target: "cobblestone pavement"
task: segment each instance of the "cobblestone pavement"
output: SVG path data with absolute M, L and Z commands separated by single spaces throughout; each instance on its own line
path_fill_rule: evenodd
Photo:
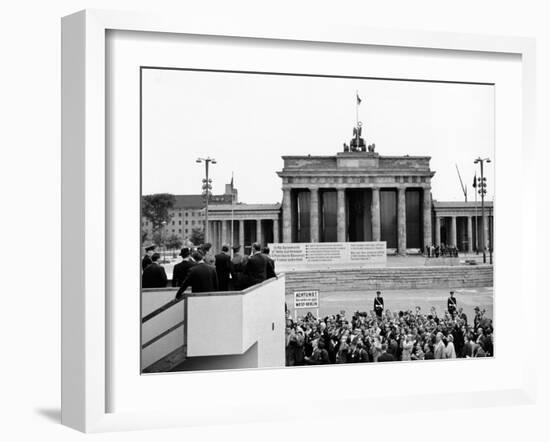
M 385 308 L 394 311 L 413 309 L 418 305 L 422 312 L 429 312 L 431 307 L 434 306 L 438 315 L 442 315 L 447 307 L 447 299 L 449 295 L 449 289 L 410 289 L 406 290 L 386 290 L 382 292 L 385 303 Z M 319 314 L 322 316 L 339 313 L 342 309 L 349 318 L 356 311 L 370 311 L 373 307 L 374 291 L 362 292 L 357 291 L 353 292 L 320 292 L 320 303 Z M 493 287 L 484 287 L 482 288 L 464 288 L 455 290 L 458 306 L 463 308 L 469 319 L 474 317 L 474 307 L 478 306 L 486 311 L 486 317 L 493 318 Z M 286 303 L 294 318 L 294 304 L 293 295 L 286 295 Z M 308 309 L 298 309 L 298 315 L 305 314 Z M 311 313 L 316 314 L 315 308 Z

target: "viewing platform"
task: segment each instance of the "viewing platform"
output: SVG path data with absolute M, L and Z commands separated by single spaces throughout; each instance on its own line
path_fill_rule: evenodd
M 270 279 L 241 291 L 194 293 L 186 293 L 182 299 L 174 300 L 178 288 L 142 289 L 142 297 L 141 368 L 144 373 L 175 371 L 271 367 L 281 367 L 285 365 L 284 335 L 285 331 L 284 308 L 285 298 L 285 275 L 281 274 L 278 278 Z

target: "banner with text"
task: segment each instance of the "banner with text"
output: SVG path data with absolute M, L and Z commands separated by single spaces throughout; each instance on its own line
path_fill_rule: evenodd
M 308 270 L 339 269 L 377 267 L 385 267 L 387 258 L 386 253 L 386 241 L 377 242 L 371 241 L 369 242 L 297 243 L 279 243 L 269 244 L 271 258 L 275 260 L 275 267 L 277 272 Z

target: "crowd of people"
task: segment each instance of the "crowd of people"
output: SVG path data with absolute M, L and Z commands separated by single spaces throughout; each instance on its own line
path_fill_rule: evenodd
M 439 317 L 434 306 L 427 312 L 422 312 L 420 307 L 406 311 L 393 311 L 384 308 L 384 302 L 380 292 L 377 292 L 372 310 L 368 312 L 355 312 L 351 318 L 347 318 L 345 312 L 320 318 L 315 317 L 311 312 L 294 320 L 288 311 L 286 315 L 286 366 L 371 362 L 405 361 L 416 360 L 470 358 L 493 356 L 493 321 L 485 316 L 486 312 L 478 307 L 474 309 L 475 315 L 471 323 L 462 308 L 458 308 L 453 291 L 449 297 L 446 311 Z
M 425 246 L 425 254 L 428 258 L 449 257 L 458 257 L 458 249 L 456 246 L 441 244 L 440 246 L 428 245 Z
M 223 245 L 220 254 L 214 255 L 211 251 L 211 244 L 207 243 L 195 248 L 183 247 L 180 253 L 182 260 L 174 266 L 171 283 L 172 287 L 179 287 L 176 297 L 181 298 L 186 289 L 190 287 L 193 293 L 221 291 L 241 290 L 276 276 L 275 271 L 275 264 L 269 255 L 269 248 L 263 247 L 258 243 L 252 244 L 250 256 L 241 253 L 241 245 L 232 246 L 233 254 L 230 253 L 229 246 Z M 168 280 L 165 269 L 160 263 L 160 254 L 155 252 L 155 245 L 145 246 L 145 254 L 142 260 L 142 288 L 162 288 L 168 286 Z

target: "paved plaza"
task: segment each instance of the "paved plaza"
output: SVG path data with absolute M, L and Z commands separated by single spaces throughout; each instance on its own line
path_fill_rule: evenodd
M 424 313 L 429 312 L 432 306 L 436 308 L 436 312 L 440 317 L 446 311 L 449 289 L 408 289 L 406 290 L 386 290 L 382 292 L 385 303 L 385 308 L 394 311 L 414 309 L 418 305 Z M 364 292 L 320 292 L 320 304 L 319 313 L 321 317 L 332 314 L 336 314 L 344 310 L 349 319 L 355 311 L 369 311 L 373 309 L 374 291 Z M 478 306 L 486 311 L 486 316 L 493 319 L 493 287 L 484 287 L 482 288 L 464 288 L 455 290 L 455 296 L 458 302 L 458 308 L 462 307 L 470 320 L 474 319 L 474 308 Z M 293 318 L 294 316 L 294 302 L 293 295 L 286 295 L 286 302 Z M 297 315 L 304 315 L 308 309 L 300 309 Z M 316 314 L 315 308 L 311 313 Z

